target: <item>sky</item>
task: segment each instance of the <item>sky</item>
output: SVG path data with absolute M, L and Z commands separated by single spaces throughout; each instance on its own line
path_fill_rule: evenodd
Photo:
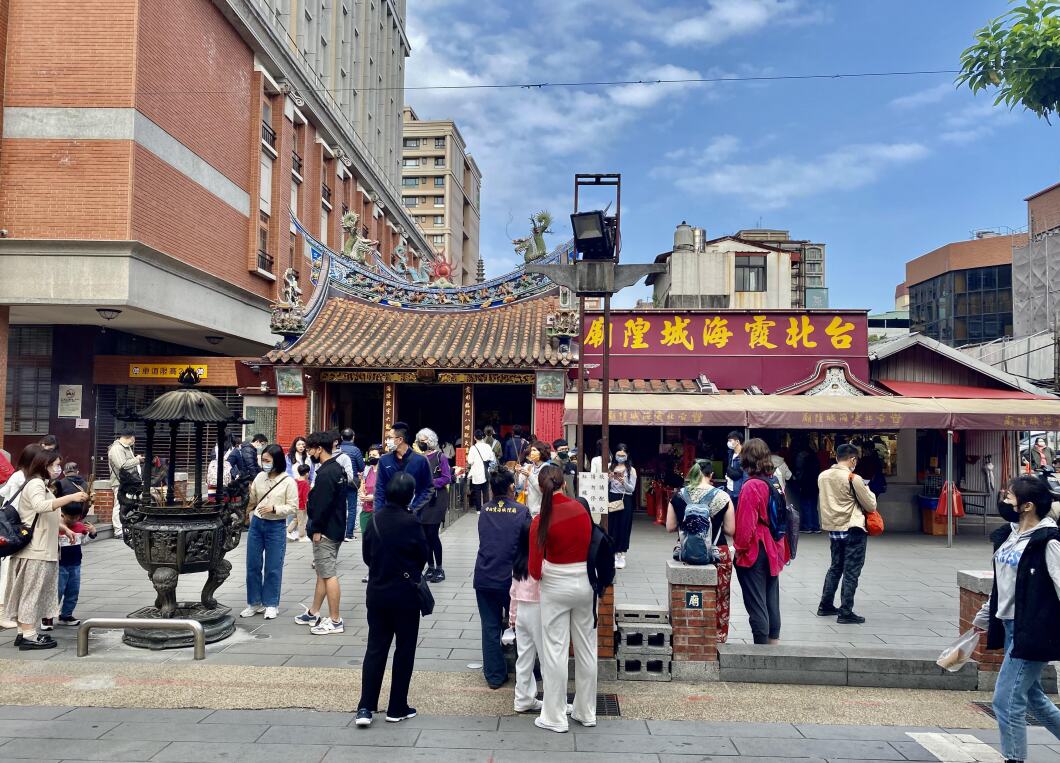
M 902 77 L 525 89 L 406 90 L 405 98 L 422 119 L 454 119 L 483 174 L 480 249 L 489 278 L 509 271 L 519 263 L 509 240 L 528 234 L 528 215 L 545 208 L 556 217 L 552 246 L 569 238 L 575 172 L 622 172 L 622 262 L 646 262 L 671 249 L 674 227 L 683 220 L 705 229 L 710 239 L 751 227 L 786 228 L 796 238 L 826 243 L 830 306 L 892 310 L 896 285 L 904 281 L 905 262 L 949 242 L 968 239 L 978 229 L 1020 229 L 1026 226 L 1025 197 L 1060 180 L 1060 129 L 1026 112 L 993 106 L 993 95 L 956 89 L 953 74 Z M 893 0 L 883 3 L 838 0 L 523 0 L 517 3 L 476 0 L 408 0 L 407 25 L 412 51 L 407 63 L 406 86 L 661 79 L 954 69 L 977 29 L 1007 9 L 1005 0 Z M 640 285 L 621 292 L 615 304 L 628 307 L 651 291 Z

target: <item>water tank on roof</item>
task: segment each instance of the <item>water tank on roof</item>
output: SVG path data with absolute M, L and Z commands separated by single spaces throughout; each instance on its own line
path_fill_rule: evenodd
M 686 221 L 682 221 L 676 228 L 674 236 L 674 251 L 693 251 L 694 245 L 694 237 L 692 227 L 688 225 Z
M 706 228 L 698 227 L 693 228 L 694 251 L 699 252 L 703 252 L 705 247 L 706 235 Z

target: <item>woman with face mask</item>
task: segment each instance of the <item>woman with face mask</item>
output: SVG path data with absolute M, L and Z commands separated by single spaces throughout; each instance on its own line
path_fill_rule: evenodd
M 26 471 L 27 480 L 18 494 L 17 505 L 21 521 L 32 528 L 32 539 L 28 545 L 12 557 L 5 595 L 5 605 L 8 616 L 17 621 L 19 633 L 13 642 L 21 651 L 51 649 L 57 644 L 49 635 L 36 633 L 43 621 L 58 617 L 59 535 L 72 535 L 62 523 L 59 510 L 67 504 L 86 501 L 89 497 L 82 491 L 56 499 L 51 487 L 62 475 L 62 458 L 56 451 L 38 450 Z
M 548 444 L 538 441 L 532 444 L 528 451 L 527 461 L 518 472 L 520 476 L 518 490 L 526 494 L 526 504 L 532 516 L 539 513 L 542 499 L 542 493 L 538 478 L 543 467 L 549 464 L 550 450 Z
M 608 519 L 608 529 L 614 543 L 616 569 L 623 569 L 626 565 L 625 557 L 630 545 L 632 518 L 635 506 L 634 496 L 637 482 L 637 473 L 630 461 L 628 447 L 623 443 L 619 443 L 615 452 L 609 469 L 608 490 L 609 508 Z
M 295 480 L 287 475 L 285 455 L 281 447 L 274 444 L 265 447 L 261 454 L 262 471 L 256 476 L 250 488 L 247 506 L 252 510 L 252 515 L 247 537 L 246 577 L 247 607 L 239 614 L 242 618 L 250 617 L 263 612 L 265 619 L 276 619 L 278 611 L 287 538 L 286 520 L 298 512 L 298 490 Z
M 994 585 L 992 594 L 973 620 L 973 626 L 981 632 L 987 632 L 987 649 L 1005 649 L 1005 657 L 997 677 L 993 705 L 1000 731 L 1001 751 L 1007 761 L 1027 761 L 1026 714 L 1030 713 L 1060 740 L 1060 712 L 1043 690 L 1040 677 L 1048 662 L 1060 659 L 1060 532 L 1055 521 L 1048 517 L 1053 498 L 1047 484 L 1036 476 L 1025 475 L 1015 479 L 1001 496 L 998 506 L 1000 515 L 1012 524 L 1000 528 L 991 535 L 995 550 L 993 559 Z
M 453 481 L 448 459 L 441 453 L 437 434 L 432 429 L 423 428 L 416 435 L 416 449 L 427 459 L 431 474 L 433 493 L 422 509 L 419 517 L 429 549 L 428 564 L 425 574 L 429 582 L 438 583 L 445 580 L 445 574 L 442 565 L 442 545 L 440 539 L 440 527 L 445 518 L 449 503 L 449 484 Z

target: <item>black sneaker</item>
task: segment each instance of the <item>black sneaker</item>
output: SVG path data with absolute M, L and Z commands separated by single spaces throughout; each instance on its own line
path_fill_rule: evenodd
M 840 610 L 833 606 L 820 605 L 817 611 L 817 616 L 822 617 L 827 617 L 840 615 Z
M 40 631 L 49 631 L 53 630 L 54 624 L 52 618 L 45 618 L 41 620 L 40 627 Z
M 20 651 L 41 650 L 56 648 L 57 642 L 49 636 L 41 634 L 34 639 L 23 639 L 18 647 Z
M 446 577 L 443 569 L 438 567 L 436 571 L 432 577 L 428 578 L 429 582 L 434 583 L 439 583 L 445 581 Z
M 79 626 L 81 621 L 77 618 L 72 616 L 68 617 L 60 616 L 58 619 L 58 624 L 64 626 Z
M 846 615 L 840 614 L 837 619 L 837 623 L 842 624 L 862 624 L 866 622 L 866 618 L 853 613 Z
M 434 582 L 438 569 L 434 567 L 428 567 L 423 574 L 423 579 L 429 582 Z
M 362 708 L 357 711 L 356 715 L 355 726 L 365 728 L 370 726 L 373 719 L 373 715 L 372 711 L 365 708 Z
M 404 714 L 397 715 L 393 716 L 388 712 L 386 716 L 386 722 L 391 723 L 397 723 L 409 719 L 415 718 L 417 714 L 416 708 L 409 707 Z

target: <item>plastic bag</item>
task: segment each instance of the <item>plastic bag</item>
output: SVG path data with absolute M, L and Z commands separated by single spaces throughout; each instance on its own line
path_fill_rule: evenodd
M 978 644 L 980 634 L 973 628 L 962 634 L 955 643 L 943 651 L 936 662 L 941 667 L 951 672 L 958 672 L 967 662 L 971 661 L 971 656 Z
M 515 643 L 516 637 L 515 629 L 510 627 L 503 632 L 501 639 L 501 645 L 508 646 Z

